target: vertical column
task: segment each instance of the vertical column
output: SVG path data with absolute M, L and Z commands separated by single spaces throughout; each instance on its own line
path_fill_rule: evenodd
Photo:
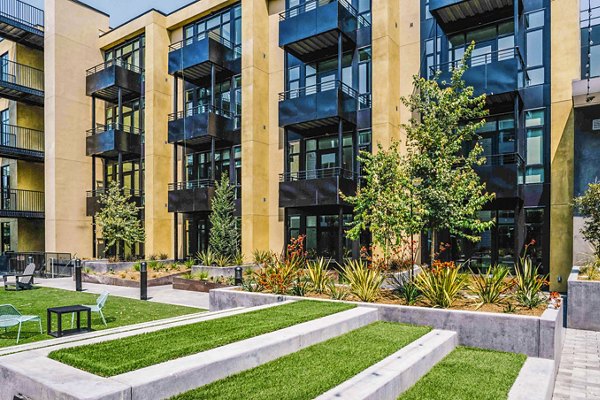
M 96 220 L 95 216 L 92 216 L 92 257 L 95 258 L 97 257 L 97 244 L 96 246 L 97 237 Z M 96 157 L 92 155 L 92 184 L 91 186 L 92 194 L 93 196 L 96 189 Z M 95 96 L 92 96 L 92 135 L 96 133 L 95 131 L 96 127 L 96 100 Z
M 556 0 L 551 2 L 551 79 L 551 126 L 550 148 L 551 173 L 550 240 L 550 289 L 554 291 L 566 291 L 567 281 L 573 262 L 573 217 L 571 205 L 574 187 L 574 112 L 572 102 L 572 80 L 580 78 L 580 44 L 579 11 L 577 3 L 570 0 Z
M 178 226 L 178 213 L 174 211 L 173 216 L 173 233 L 174 241 L 173 243 L 174 247 L 173 251 L 175 260 L 179 259 L 178 258 L 179 252 L 179 245 L 178 241 L 179 237 Z M 174 142 L 173 149 L 173 182 L 177 191 L 178 177 L 178 149 L 178 145 Z M 178 79 L 175 75 L 174 79 L 173 92 L 173 111 L 175 115 L 175 118 L 177 118 L 178 108 Z
M 269 113 L 269 73 L 269 49 L 270 43 L 268 2 L 264 0 L 243 0 L 242 5 L 242 35 L 244 39 L 242 47 L 242 252 L 247 255 L 256 249 L 269 250 L 269 212 L 269 202 L 278 200 L 269 198 Z
M 118 125 L 115 129 L 124 130 L 123 123 L 124 118 L 123 115 L 122 92 L 122 88 L 120 86 L 118 89 Z M 118 181 L 120 189 L 124 192 L 124 179 L 123 162 L 122 153 L 123 152 L 119 151 L 118 156 Z
M 168 185 L 172 177 L 172 172 L 166 167 L 173 162 L 173 150 L 164 142 L 168 136 L 168 110 L 171 106 L 173 91 L 172 82 L 168 77 L 168 47 L 170 43 L 169 35 L 165 25 L 165 17 L 156 14 L 145 28 L 146 41 L 145 50 L 145 114 L 144 118 L 145 134 L 145 177 L 144 181 L 145 205 L 146 254 L 168 253 L 175 257 L 173 246 L 174 237 L 173 216 L 168 213 Z

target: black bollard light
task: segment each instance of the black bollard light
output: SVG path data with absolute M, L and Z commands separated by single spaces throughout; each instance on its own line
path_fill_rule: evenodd
M 140 299 L 142 300 L 146 300 L 148 299 L 147 292 L 147 263 L 145 262 L 141 262 L 140 267 Z
M 235 268 L 235 285 L 237 286 L 241 286 L 243 283 L 243 269 L 239 266 Z
M 82 279 L 81 272 L 82 274 L 81 261 L 80 259 L 76 259 L 74 262 L 75 268 L 75 275 L 76 291 L 80 292 L 83 290 L 82 287 Z

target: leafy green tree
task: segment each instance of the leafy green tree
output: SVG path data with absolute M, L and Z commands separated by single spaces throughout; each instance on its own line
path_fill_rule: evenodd
M 404 127 L 406 132 L 408 153 L 407 159 L 409 174 L 415 179 L 419 179 L 421 184 L 414 188 L 414 194 L 421 210 L 420 218 L 424 229 L 431 231 L 432 239 L 430 250 L 433 261 L 436 247 L 435 240 L 438 232 L 446 231 L 475 242 L 480 239 L 477 234 L 491 227 L 495 221 L 481 221 L 478 213 L 484 205 L 494 198 L 494 194 L 487 193 L 485 183 L 482 183 L 473 167 L 484 164 L 485 158 L 481 157 L 483 150 L 478 143 L 470 151 L 464 147 L 478 136 L 476 132 L 486 122 L 482 119 L 488 114 L 485 105 L 485 95 L 474 97 L 474 88 L 466 86 L 463 77 L 474 46 L 472 43 L 465 52 L 464 56 L 458 67 L 453 69 L 450 82 L 439 81 L 440 72 L 432 80 L 414 76 L 414 94 L 401 100 L 415 116 Z
M 211 250 L 219 255 L 233 259 L 240 250 L 240 239 L 239 224 L 237 219 L 234 214 L 235 210 L 235 188 L 231 186 L 227 175 L 223 174 L 220 182 L 217 181 L 214 196 L 211 203 L 211 209 L 210 222 L 211 226 L 209 239 L 209 243 Z
M 399 143 L 395 142 L 386 150 L 379 143 L 377 153 L 361 152 L 359 157 L 364 173 L 364 181 L 359 187 L 355 196 L 346 196 L 342 193 L 343 199 L 354 207 L 354 218 L 347 233 L 348 237 L 354 240 L 358 240 L 362 231 L 370 229 L 372 236 L 373 243 L 383 251 L 384 262 L 389 260 L 392 250 L 403 244 L 403 239 L 412 234 L 420 232 L 420 213 L 418 207 L 414 204 L 412 194 L 414 190 L 412 180 L 407 169 L 407 164 L 399 152 Z
M 143 225 L 139 217 L 140 208 L 135 203 L 131 201 L 131 196 L 122 190 L 117 182 L 113 181 L 110 184 L 107 192 L 100 195 L 99 202 L 101 206 L 100 210 L 96 214 L 96 223 L 101 228 L 103 237 L 107 248 L 112 248 L 116 246 L 116 255 L 119 257 L 124 249 L 120 248 L 122 243 L 126 247 L 131 247 L 138 243 L 145 242 L 145 234 Z
M 585 240 L 589 242 L 592 247 L 596 257 L 600 258 L 600 183 L 596 182 L 589 185 L 584 195 L 575 199 L 574 204 L 576 208 L 585 219 L 584 224 L 580 231 Z

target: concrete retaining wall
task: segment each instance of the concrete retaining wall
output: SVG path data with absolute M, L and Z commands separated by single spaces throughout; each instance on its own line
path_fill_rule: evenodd
M 209 277 L 235 277 L 235 269 L 238 266 L 226 267 L 204 266 L 192 266 L 192 274 L 203 272 L 207 272 Z M 260 269 L 260 265 L 244 265 L 239 267 L 243 268 L 244 273 L 249 270 L 256 270 Z
M 564 342 L 564 330 L 561 310 L 548 310 L 540 317 L 456 310 L 449 310 L 420 307 L 366 303 L 347 302 L 367 307 L 376 307 L 379 311 L 380 319 L 388 321 L 430 326 L 436 329 L 454 331 L 458 333 L 460 345 L 525 354 L 529 356 L 552 359 L 558 358 Z M 300 297 L 246 292 L 229 288 L 212 290 L 209 295 L 211 312 L 237 307 L 249 307 L 274 303 L 290 300 L 308 299 L 318 301 L 323 300 Z
M 118 272 L 123 271 L 132 270 L 136 262 L 110 262 L 107 260 L 90 260 L 86 261 L 82 261 L 82 268 L 87 268 L 94 272 L 99 273 L 106 273 L 110 271 Z M 155 262 L 169 264 L 175 263 L 173 260 L 155 260 Z
M 575 266 L 569 276 L 568 283 L 567 328 L 596 331 L 600 331 L 600 281 L 596 281 L 578 280 L 580 267 Z

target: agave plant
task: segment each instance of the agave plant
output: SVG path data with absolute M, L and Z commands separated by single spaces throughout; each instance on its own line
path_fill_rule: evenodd
M 238 251 L 233 258 L 233 263 L 238 266 L 240 266 L 244 264 L 244 258 L 245 260 L 244 254 L 240 251 Z
M 312 262 L 308 262 L 307 267 L 309 280 L 312 286 L 313 291 L 319 294 L 324 293 L 331 278 L 328 270 L 330 262 L 322 257 L 317 260 Z
M 391 283 L 393 286 L 393 292 L 405 301 L 407 305 L 414 305 L 417 301 L 421 294 L 415 282 L 414 278 L 411 278 L 403 274 L 398 275 L 392 274 L 391 277 Z
M 332 280 L 330 280 L 327 285 L 327 287 L 330 297 L 334 300 L 345 300 L 348 296 L 349 294 L 346 286 L 340 285 L 336 285 L 336 283 Z
M 490 268 L 487 274 L 476 274 L 472 272 L 471 283 L 469 286 L 470 290 L 477 296 L 479 301 L 478 308 L 485 304 L 497 304 L 502 300 L 502 295 L 509 291 L 513 286 L 512 281 L 506 278 L 510 278 L 509 269 L 506 267 L 501 265 L 497 265 Z
M 230 265 L 231 264 L 231 260 L 230 257 L 227 256 L 222 254 L 218 254 L 215 258 L 215 262 L 218 267 L 226 267 Z
M 260 265 L 264 265 L 273 262 L 275 257 L 273 252 L 269 250 L 260 250 L 256 249 L 258 250 L 254 250 L 252 254 L 253 258 L 254 264 Z
M 466 277 L 460 273 L 459 268 L 451 263 L 447 265 L 434 266 L 421 272 L 415 279 L 415 284 L 422 294 L 433 307 L 446 308 L 450 307 L 457 298 L 461 290 L 465 289 L 467 282 Z
M 361 260 L 348 260 L 342 269 L 343 274 L 349 283 L 351 293 L 358 297 L 361 301 L 368 302 L 374 302 L 379 296 L 381 287 L 384 281 L 384 276 L 378 269 L 369 269 L 366 263 Z
M 540 305 L 546 300 L 542 294 L 542 288 L 547 282 L 546 277 L 539 274 L 539 267 L 534 267 L 531 258 L 527 256 L 525 256 L 520 259 L 519 265 L 516 266 L 515 283 L 515 298 L 519 304 L 530 309 L 534 308 Z
M 201 265 L 206 266 L 211 266 L 215 264 L 215 255 L 210 248 L 209 248 L 205 250 L 197 253 L 196 257 L 200 262 Z

